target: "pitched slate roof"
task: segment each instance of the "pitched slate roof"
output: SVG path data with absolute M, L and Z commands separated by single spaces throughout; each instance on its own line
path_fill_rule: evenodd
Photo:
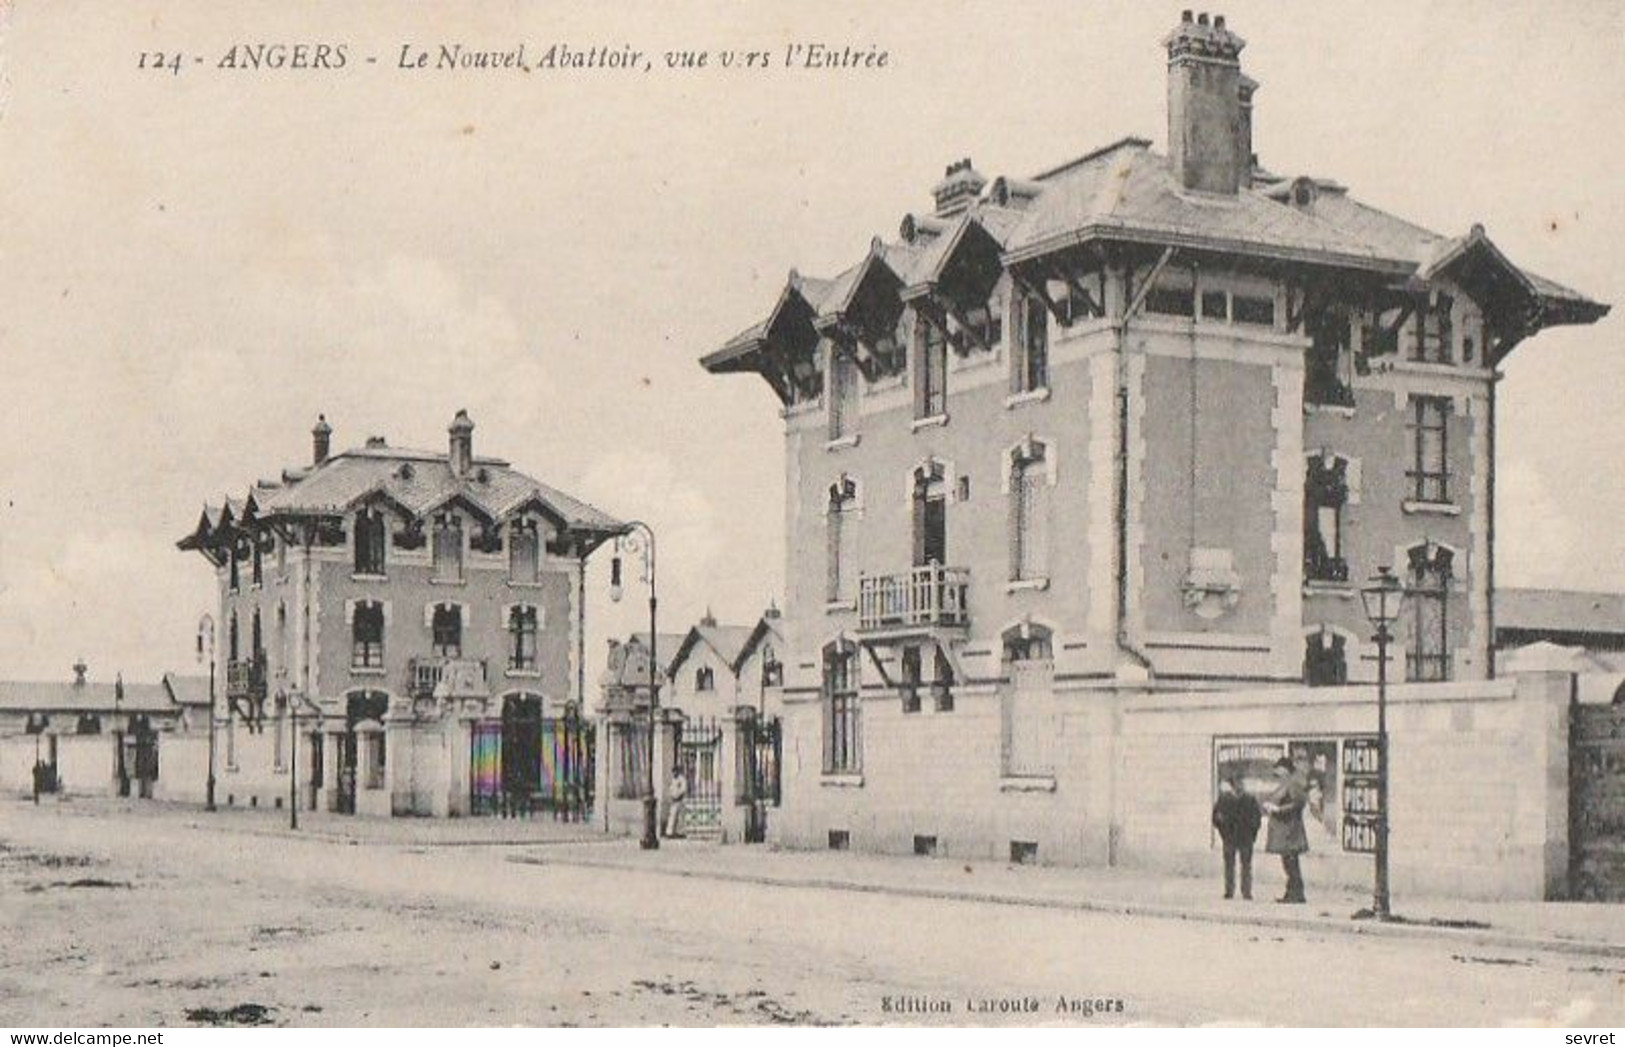
M 1285 179 L 1256 170 L 1254 183 L 1229 196 L 1184 190 L 1166 157 L 1151 150 L 1149 140 L 1131 136 L 1025 180 L 997 179 L 992 193 L 955 217 L 905 220 L 905 225 L 946 227 L 929 240 L 917 240 L 904 286 L 921 287 L 938 278 L 973 224 L 985 230 L 1000 244 L 1006 266 L 1092 241 L 1116 241 L 1211 250 L 1282 261 L 1367 271 L 1393 279 L 1429 275 L 1430 267 L 1470 246 L 1486 248 L 1541 308 L 1541 324 L 1595 322 L 1609 308 L 1555 282 L 1511 265 L 1490 243 L 1480 227 L 1461 237 L 1448 238 L 1353 199 L 1342 185 L 1322 179 Z M 742 361 L 773 333 L 769 324 L 758 324 L 702 359 L 702 365 L 715 372 L 752 369 Z M 835 290 L 850 293 L 862 264 L 834 281 Z M 1313 191 L 1299 196 L 1294 189 L 1307 181 Z
M 288 482 L 272 487 L 259 486 L 251 495 L 257 517 L 292 517 L 339 514 L 373 498 L 388 500 L 410 515 L 420 517 L 458 498 L 495 521 L 532 502 L 567 530 L 601 539 L 623 532 L 626 525 L 600 509 L 522 473 L 500 458 L 476 457 L 467 476 L 457 476 L 447 454 L 391 447 L 375 442 L 366 446 L 342 452 L 313 467 L 285 473 Z M 229 497 L 222 506 L 206 506 L 198 530 L 180 542 L 185 549 L 207 539 L 207 532 L 242 519 L 249 502 Z

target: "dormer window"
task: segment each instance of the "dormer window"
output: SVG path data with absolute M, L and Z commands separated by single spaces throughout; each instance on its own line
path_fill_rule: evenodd
M 1417 362 L 1440 364 L 1454 363 L 1454 341 L 1453 300 L 1451 296 L 1443 293 L 1434 295 L 1432 301 L 1418 316 L 1414 322 L 1417 338 L 1412 342 L 1410 358 Z
M 1016 322 L 1018 332 L 1011 363 L 1011 391 L 1016 394 L 1030 393 L 1047 388 L 1049 383 L 1048 360 L 1048 309 L 1036 295 L 1025 295 L 1018 301 Z
M 1340 310 L 1328 309 L 1309 322 L 1308 331 L 1312 343 L 1306 359 L 1305 386 L 1305 401 L 1309 404 L 1354 407 L 1355 401 L 1352 387 L 1353 363 L 1350 341 L 1351 327 L 1348 316 Z
M 856 435 L 859 419 L 862 385 L 857 363 L 846 350 L 832 346 L 830 363 L 827 375 L 828 385 L 828 436 L 831 441 L 847 440 Z
M 433 580 L 441 582 L 457 582 L 463 579 L 463 538 L 460 518 L 454 512 L 437 515 L 434 523 L 432 552 L 433 558 Z
M 516 519 L 509 527 L 510 581 L 522 584 L 535 584 L 539 578 L 540 542 L 539 530 L 536 520 Z
M 263 542 L 258 533 L 250 536 L 251 551 L 252 584 L 257 587 L 263 585 Z
M 922 321 L 917 332 L 914 367 L 915 419 L 920 420 L 940 417 L 946 414 L 947 344 L 944 331 L 935 323 Z
M 383 515 L 375 509 L 363 509 L 357 514 L 354 530 L 354 571 L 357 575 L 372 576 L 383 576 L 385 572 L 385 549 L 387 541 L 387 526 Z
M 696 669 L 694 686 L 696 692 L 709 692 L 715 690 L 715 683 L 714 670 L 708 666 L 703 666 Z

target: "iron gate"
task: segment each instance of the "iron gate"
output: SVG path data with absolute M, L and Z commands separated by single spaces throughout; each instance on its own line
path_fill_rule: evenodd
M 1571 707 L 1570 770 L 1570 896 L 1582 900 L 1625 902 L 1625 706 L 1590 706 L 1577 704 Z
M 745 843 L 765 842 L 768 808 L 780 805 L 780 771 L 782 752 L 781 724 L 777 718 L 749 715 L 739 721 L 739 751 L 742 764 L 739 775 L 740 791 L 739 802 L 746 807 Z
M 471 748 L 471 813 L 522 818 L 545 812 L 560 820 L 577 821 L 589 818 L 593 807 L 595 771 L 595 726 L 572 709 L 557 718 L 530 714 L 531 709 L 522 709 L 501 719 L 474 723 Z
M 678 760 L 688 787 L 683 824 L 678 831 L 698 835 L 716 834 L 721 828 L 722 786 L 721 762 L 723 730 L 715 719 L 694 719 L 683 721 L 679 737 Z

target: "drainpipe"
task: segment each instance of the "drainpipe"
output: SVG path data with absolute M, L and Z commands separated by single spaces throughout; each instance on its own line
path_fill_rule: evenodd
M 1152 662 L 1135 644 L 1128 625 L 1128 563 L 1129 427 L 1130 391 L 1128 382 L 1126 336 L 1131 319 L 1140 309 L 1149 290 L 1172 259 L 1174 248 L 1165 248 L 1140 287 L 1129 297 L 1132 282 L 1133 264 L 1123 266 L 1124 309 L 1113 326 L 1114 336 L 1113 352 L 1116 364 L 1117 380 L 1116 407 L 1118 416 L 1115 495 L 1116 617 L 1116 640 L 1119 650 L 1132 656 L 1149 670 Z
M 1489 679 L 1496 679 L 1496 659 L 1495 614 L 1496 596 L 1495 579 L 1496 447 L 1496 426 L 1497 388 L 1502 374 L 1493 364 L 1489 381 L 1486 427 L 1487 457 L 1488 465 L 1486 484 L 1487 507 L 1485 520 L 1487 557 L 1485 566 L 1487 619 L 1486 654 L 1487 675 Z

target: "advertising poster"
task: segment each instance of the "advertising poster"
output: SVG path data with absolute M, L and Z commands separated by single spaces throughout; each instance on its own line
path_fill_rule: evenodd
M 1277 788 L 1275 764 L 1283 755 L 1292 758 L 1296 771 L 1306 780 L 1307 800 L 1303 820 L 1311 851 L 1324 853 L 1346 849 L 1342 829 L 1344 806 L 1340 770 L 1343 766 L 1342 745 L 1357 740 L 1352 736 L 1253 736 L 1219 737 L 1214 739 L 1213 799 L 1217 800 L 1219 783 L 1233 776 L 1239 776 L 1243 788 L 1263 804 Z

